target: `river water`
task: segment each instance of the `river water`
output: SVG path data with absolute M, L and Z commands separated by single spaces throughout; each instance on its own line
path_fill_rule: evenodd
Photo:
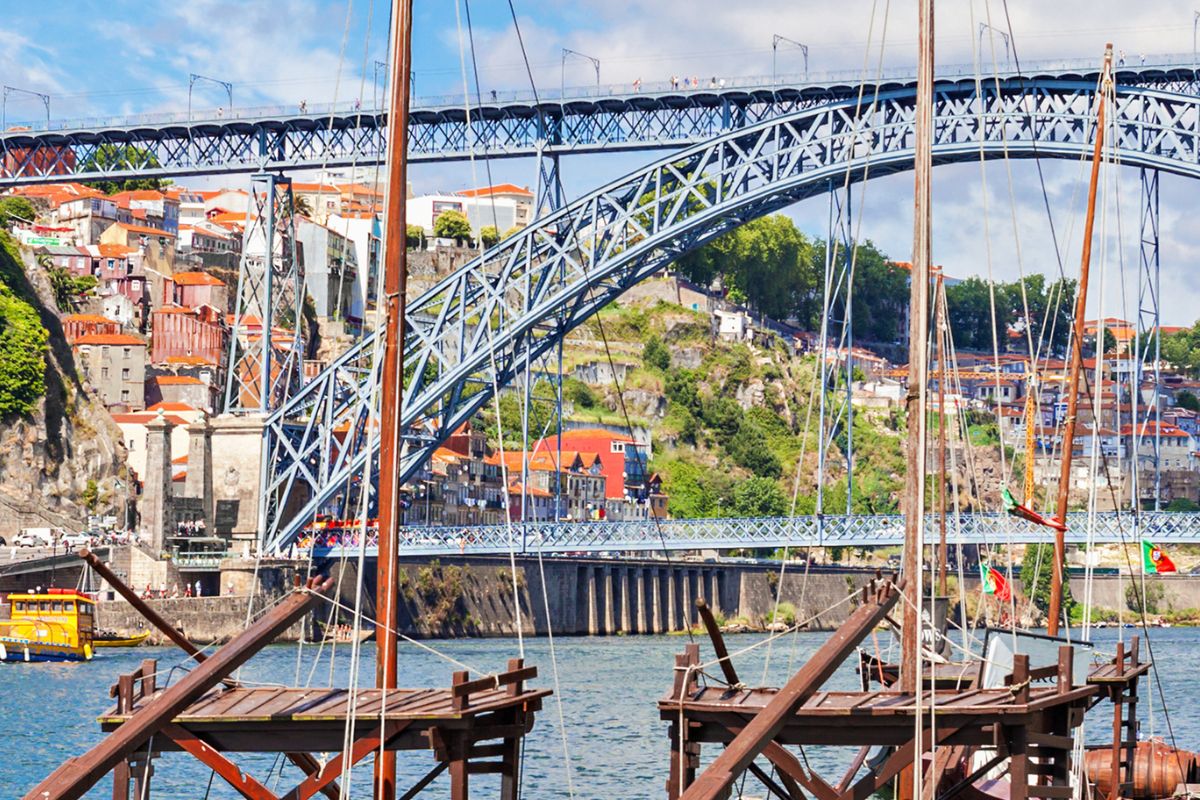
M 561 693 L 548 699 L 526 744 L 523 798 L 663 798 L 668 752 L 665 722 L 660 721 L 655 704 L 671 687 L 673 658 L 688 641 L 680 636 L 556 638 L 555 647 Z M 0 704 L 4 733 L 0 738 L 0 798 L 19 797 L 67 758 L 81 753 L 102 738 L 94 718 L 112 704 L 107 691 L 119 673 L 132 671 L 144 658 L 158 658 L 161 671 L 182 661 L 173 647 L 100 651 L 94 662 L 83 664 L 0 664 L 4 692 Z M 1174 732 L 1181 747 L 1200 750 L 1200 704 L 1192 705 L 1200 662 L 1200 629 L 1175 628 L 1153 631 L 1153 646 Z M 266 648 L 242 669 L 242 680 L 291 685 L 346 686 L 349 666 L 349 645 L 339 645 L 336 653 L 310 645 L 279 645 Z M 182 754 L 169 754 L 156 761 L 155 798 L 235 798 L 239 796 L 200 764 Z M 498 671 L 519 650 L 516 639 L 428 642 L 439 652 L 485 672 Z M 455 665 L 413 645 L 401 644 L 400 684 L 417 687 L 447 685 Z M 829 635 L 803 632 L 774 642 L 768 672 L 768 681 L 776 685 Z M 237 753 L 232 759 L 281 794 L 300 780 L 299 772 L 289 764 L 281 777 L 275 757 Z M 542 638 L 524 641 L 526 659 L 540 668 L 535 685 L 554 688 L 549 642 Z M 743 681 L 756 684 L 762 678 L 767 647 L 761 646 L 735 659 Z M 400 753 L 399 768 L 412 782 L 434 765 L 430 753 Z M 815 768 L 825 767 L 829 778 L 852 754 L 810 749 L 806 755 Z M 1142 702 L 1143 734 L 1166 734 L 1166 721 L 1155 691 L 1152 723 Z M 825 688 L 854 689 L 859 681 L 851 663 L 844 664 Z M 356 771 L 349 798 L 369 799 L 369 760 Z M 1110 719 L 1108 705 L 1101 705 L 1088 724 L 1089 739 L 1103 736 Z M 497 797 L 495 777 L 473 776 L 473 797 Z M 1095 631 L 1095 645 L 1111 652 L 1118 630 Z M 760 635 L 729 636 L 731 651 L 761 642 Z M 373 644 L 363 645 L 364 678 L 373 676 Z M 561 697 L 571 769 L 567 770 L 557 698 Z M 111 781 L 105 778 L 87 798 L 111 798 Z M 448 797 L 444 776 L 421 796 Z M 747 783 L 744 797 L 764 797 L 765 791 Z M 703 659 L 711 658 L 711 650 L 702 642 Z M 1143 682 L 1143 699 L 1151 688 Z

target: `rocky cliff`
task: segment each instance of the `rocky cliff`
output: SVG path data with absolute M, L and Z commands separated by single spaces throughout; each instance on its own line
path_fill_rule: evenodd
M 0 537 L 8 537 L 24 526 L 51 525 L 78 528 L 85 524 L 89 502 L 96 513 L 114 513 L 124 500 L 127 481 L 122 434 L 83 377 L 63 333 L 49 280 L 30 252 L 19 247 L 13 239 L 0 230 L 0 281 L 4 302 L 0 307 L 0 359 L 15 360 L 21 353 L 36 350 L 38 340 L 45 342 L 40 376 L 30 375 L 31 396 L 24 412 L 11 411 L 0 418 Z M 22 348 L 16 337 L 23 333 L 32 336 L 34 346 Z

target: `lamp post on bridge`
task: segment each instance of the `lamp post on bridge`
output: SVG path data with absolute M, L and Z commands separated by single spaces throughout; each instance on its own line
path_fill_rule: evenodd
M 1193 11 L 1193 67 L 1196 67 L 1197 63 L 1197 28 L 1200 23 L 1200 10 Z
M 1005 51 L 1006 69 L 1011 69 L 1010 46 L 1010 37 L 1008 33 L 997 28 L 987 23 L 980 22 L 979 25 L 979 43 L 980 59 L 982 63 L 982 46 L 984 33 L 990 30 L 992 34 L 1000 36 L 1004 42 Z
M 42 102 L 45 108 L 47 128 L 49 130 L 50 120 L 50 95 L 26 89 L 4 85 L 2 92 L 2 100 L 0 100 L 0 131 L 3 131 L 7 126 L 6 112 L 7 102 L 9 95 L 15 93 L 30 95 L 39 98 Z
M 562 48 L 560 64 L 560 99 L 565 95 L 565 63 L 569 56 L 574 56 L 585 59 L 591 62 L 594 68 L 595 74 L 597 91 L 600 87 L 600 61 L 599 59 L 572 49 Z
M 374 69 L 373 80 L 374 106 L 376 110 L 380 108 L 380 103 L 378 97 L 377 91 L 379 87 L 379 79 L 380 73 L 383 73 L 385 80 L 385 88 L 388 71 L 388 62 L 381 60 L 375 60 L 373 68 Z M 414 69 L 409 73 L 410 95 L 415 97 L 416 81 L 416 73 Z
M 774 34 L 772 41 L 772 86 L 776 84 L 777 68 L 777 56 L 778 48 L 780 43 L 791 45 L 801 50 L 804 63 L 804 77 L 807 81 L 809 69 L 809 50 L 808 45 L 778 34 Z
M 233 105 L 233 83 L 206 76 L 192 73 L 194 74 L 189 74 L 188 101 L 188 121 L 190 122 L 192 118 L 192 101 L 193 87 L 197 82 L 204 81 L 218 85 L 224 88 L 227 94 L 229 111 L 232 113 Z

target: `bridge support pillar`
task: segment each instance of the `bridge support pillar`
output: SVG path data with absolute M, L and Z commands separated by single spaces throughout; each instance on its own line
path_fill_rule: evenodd
M 710 585 L 708 595 L 708 602 L 714 611 L 714 613 L 723 613 L 722 608 L 720 588 L 720 571 L 715 569 L 710 572 Z
M 604 633 L 610 635 L 616 632 L 615 613 L 615 605 L 617 601 L 617 593 L 615 589 L 615 578 L 613 568 L 607 566 L 603 568 L 604 619 Z
M 683 630 L 689 630 L 692 626 L 692 614 L 694 606 L 695 594 L 693 589 L 694 583 L 692 570 L 688 569 L 682 570 L 681 599 L 681 622 Z
M 586 568 L 587 594 L 587 616 L 588 620 L 587 635 L 597 635 L 599 631 L 599 622 L 597 588 L 597 567 L 590 566 Z
M 637 633 L 642 634 L 648 633 L 647 618 L 647 604 L 645 580 L 645 570 L 642 568 L 637 568 L 635 572 L 635 605 L 637 613 Z
M 664 627 L 662 615 L 662 592 L 660 571 L 656 568 L 651 570 L 650 575 L 651 585 L 650 589 L 651 593 L 651 632 L 655 634 L 660 634 L 664 632 Z
M 621 568 L 620 573 L 620 589 L 621 609 L 620 632 L 628 634 L 634 632 L 632 621 L 633 615 L 631 611 L 630 578 L 630 570 L 627 568 Z
M 667 576 L 666 623 L 666 632 L 672 632 L 677 630 L 677 600 L 676 581 L 678 569 L 674 568 L 667 568 Z

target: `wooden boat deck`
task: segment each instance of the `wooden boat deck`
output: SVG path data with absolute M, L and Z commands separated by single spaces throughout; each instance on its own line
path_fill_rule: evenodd
M 351 694 L 347 689 L 247 687 L 212 689 L 172 718 L 172 723 L 211 742 L 223 751 L 288 752 L 303 740 L 310 751 L 341 750 L 345 725 L 353 713 L 357 732 L 377 729 L 382 723 L 407 723 L 403 733 L 387 743 L 390 749 L 429 749 L 428 731 L 434 727 L 442 731 L 475 731 L 483 737 L 512 720 L 540 710 L 543 699 L 552 692 L 542 689 L 525 689 L 514 694 L 505 686 L 471 692 L 468 703 L 457 702 L 452 688 L 406 689 L 363 689 Z M 100 716 L 98 721 L 105 732 L 117 729 L 162 692 L 138 699 L 129 712 L 114 707 Z M 170 742 L 163 742 L 164 749 L 170 749 Z
M 788 719 L 776 740 L 782 744 L 865 744 L 898 745 L 911 740 L 917 707 L 916 694 L 889 690 L 866 691 L 820 691 L 807 698 Z M 1030 686 L 1025 700 L 1010 688 L 924 691 L 920 700 L 926 717 L 933 707 L 940 728 L 959 728 L 959 734 L 947 741 L 954 744 L 985 744 L 991 740 L 993 725 L 1026 725 L 1046 711 L 1085 707 L 1101 691 L 1097 686 L 1087 685 L 1061 692 L 1057 686 Z M 691 738 L 710 741 L 728 738 L 721 732 L 740 728 L 767 706 L 779 691 L 772 688 L 730 690 L 722 685 L 696 689 L 682 700 L 669 694 L 659 700 L 660 717 L 667 721 L 678 721 L 681 711 L 691 723 L 699 723 L 703 730 Z

